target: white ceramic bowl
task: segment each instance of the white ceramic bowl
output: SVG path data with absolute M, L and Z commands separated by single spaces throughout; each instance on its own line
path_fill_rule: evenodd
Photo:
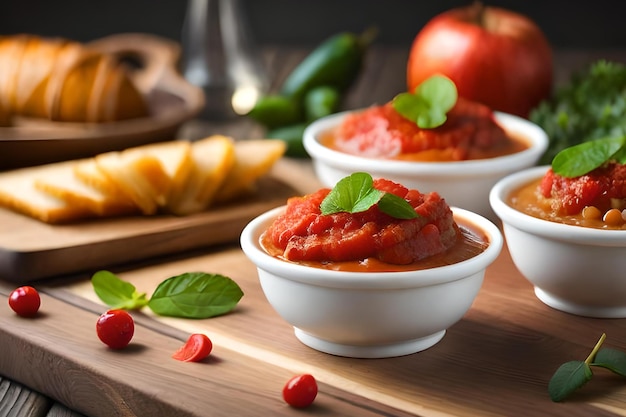
M 602 318 L 626 318 L 626 283 L 624 279 L 626 268 L 626 231 L 618 230 L 602 230 L 562 224 L 536 218 L 521 212 L 506 204 L 506 199 L 514 189 L 543 176 L 549 167 L 543 166 L 525 170 L 502 179 L 493 188 L 490 194 L 490 202 L 495 212 L 502 220 L 504 234 L 513 262 L 519 270 L 534 286 L 535 295 L 543 302 L 556 309 L 577 315 Z
M 508 114 L 496 113 L 496 119 L 507 132 L 527 138 L 531 146 L 522 152 L 495 158 L 454 162 L 417 162 L 368 158 L 348 154 L 330 149 L 319 142 L 322 134 L 339 125 L 349 112 L 344 112 L 331 115 L 313 122 L 305 131 L 303 138 L 304 147 L 312 159 L 315 171 L 321 183 L 331 188 L 339 180 L 357 171 L 368 172 L 375 178 L 385 178 L 399 183 L 411 189 L 416 189 L 423 193 L 435 191 L 445 198 L 449 205 L 466 209 L 496 221 L 488 199 L 490 189 L 501 178 L 509 174 L 535 165 L 548 146 L 547 134 L 538 126 L 524 119 Z
M 440 341 L 448 328 L 461 319 L 471 306 L 482 284 L 485 270 L 498 256 L 503 244 L 503 237 L 495 225 L 479 215 L 460 209 L 453 209 L 455 219 L 474 225 L 487 236 L 489 244 L 484 252 L 468 260 L 455 264 L 420 271 L 376 273 L 364 273 L 327 270 L 290 263 L 269 255 L 259 243 L 260 236 L 285 207 L 279 207 L 257 217 L 244 228 L 241 237 L 241 247 L 249 259 L 256 265 L 261 285 L 267 299 L 280 316 L 294 327 L 296 337 L 307 346 L 323 352 L 341 356 L 364 358 L 376 358 L 406 355 L 429 348 Z

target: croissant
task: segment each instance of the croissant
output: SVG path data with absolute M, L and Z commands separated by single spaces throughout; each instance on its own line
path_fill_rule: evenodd
M 147 103 L 142 93 L 137 89 L 123 64 L 113 55 L 104 53 L 78 42 L 60 38 L 43 38 L 33 35 L 22 34 L 9 36 L 0 36 L 0 123 L 5 122 L 12 116 L 22 116 L 68 122 L 107 122 L 147 116 L 149 112 Z

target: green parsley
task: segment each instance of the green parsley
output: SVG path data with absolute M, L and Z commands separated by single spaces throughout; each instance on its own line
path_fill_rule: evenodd
M 418 216 L 413 207 L 404 199 L 394 194 L 381 191 L 373 187 L 373 179 L 369 173 L 357 172 L 340 180 L 329 193 L 325 198 L 320 205 L 320 210 L 323 215 L 327 215 L 341 212 L 356 213 L 365 211 L 377 203 L 381 211 L 395 218 L 402 219 L 412 219 Z
M 550 99 L 545 100 L 532 110 L 529 119 L 544 129 L 548 135 L 549 141 L 548 149 L 540 159 L 539 164 L 549 164 L 557 153 L 566 148 L 585 142 L 607 137 L 617 137 L 626 135 L 626 68 L 625 64 L 604 60 L 598 60 L 579 72 L 574 73 L 569 81 L 558 88 Z
M 415 122 L 418 127 L 426 129 L 435 128 L 444 124 L 447 119 L 447 114 L 454 106 L 458 98 L 458 93 L 454 82 L 450 79 L 442 75 L 433 75 L 416 87 L 414 93 L 407 92 L 399 94 L 392 100 L 392 106 L 398 113 L 408 120 Z
M 591 380 L 593 376 L 592 367 L 599 367 L 607 369 L 612 372 L 626 378 L 626 353 L 615 349 L 607 348 L 603 348 L 602 345 L 606 338 L 606 334 L 602 334 L 589 356 L 583 361 L 570 361 L 563 364 L 557 369 L 549 382 L 548 389 L 552 401 L 559 402 L 565 399 L 575 391 Z
M 572 178 L 584 175 L 603 165 L 605 163 L 611 160 L 615 160 L 622 164 L 626 162 L 626 136 L 618 136 L 616 137 L 609 137 L 581 143 L 577 145 L 567 148 L 559 152 L 554 158 L 552 162 L 552 168 L 555 173 L 564 177 L 568 177 Z
M 141 308 L 147 306 L 156 314 L 166 316 L 201 319 L 225 314 L 234 308 L 243 295 L 241 288 L 231 279 L 219 274 L 209 274 L 201 272 L 186 273 L 169 278 L 159 284 L 149 300 L 145 293 L 139 293 L 131 283 L 122 280 L 114 274 L 108 271 L 98 271 L 92 277 L 91 282 L 97 296 L 109 307 L 129 310 Z

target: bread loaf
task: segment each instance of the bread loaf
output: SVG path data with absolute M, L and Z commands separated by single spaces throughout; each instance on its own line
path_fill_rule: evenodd
M 0 36 L 0 124 L 11 116 L 25 116 L 67 122 L 107 122 L 146 116 L 150 112 L 142 94 L 135 86 L 125 68 L 113 55 L 107 54 L 73 41 L 59 38 L 47 39 L 32 35 Z

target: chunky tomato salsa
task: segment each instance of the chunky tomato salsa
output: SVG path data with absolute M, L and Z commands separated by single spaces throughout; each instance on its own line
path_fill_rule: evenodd
M 541 179 L 526 185 L 513 193 L 510 199 L 510 204 L 520 210 L 536 217 L 563 223 L 599 228 L 622 229 L 626 228 L 626 165 L 611 161 L 582 176 L 572 178 L 560 176 L 549 169 Z
M 623 207 L 626 196 L 626 166 L 612 161 L 580 177 L 568 178 L 557 175 L 550 169 L 544 177 L 540 185 L 540 192 L 543 197 L 554 199 L 554 209 L 565 214 L 575 214 L 581 212 L 585 206 L 594 206 L 601 210 L 606 211 L 618 205 Z
M 373 158 L 417 160 L 422 161 L 454 161 L 489 158 L 518 152 L 527 148 L 528 144 L 524 139 L 511 137 L 497 122 L 491 109 L 478 103 L 459 98 L 455 105 L 447 115 L 447 121 L 441 126 L 431 129 L 421 129 L 415 123 L 401 116 L 390 103 L 380 106 L 373 106 L 362 111 L 349 114 L 338 128 L 323 138 L 323 144 L 337 150 L 350 154 Z
M 273 222 L 262 238 L 263 245 L 269 253 L 280 256 L 291 261 L 317 261 L 322 262 L 355 261 L 371 258 L 390 264 L 408 264 L 446 251 L 455 245 L 460 235 L 459 228 L 454 220 L 452 211 L 445 201 L 435 192 L 423 194 L 416 190 L 410 190 L 403 186 L 388 180 L 378 179 L 373 181 L 376 189 L 394 194 L 405 199 L 415 210 L 419 217 L 407 220 L 403 220 L 392 217 L 379 210 L 377 205 L 372 206 L 364 212 L 356 213 L 341 212 L 327 215 L 321 215 L 320 204 L 331 190 L 323 189 L 305 196 L 290 198 L 287 203 L 286 211 Z

